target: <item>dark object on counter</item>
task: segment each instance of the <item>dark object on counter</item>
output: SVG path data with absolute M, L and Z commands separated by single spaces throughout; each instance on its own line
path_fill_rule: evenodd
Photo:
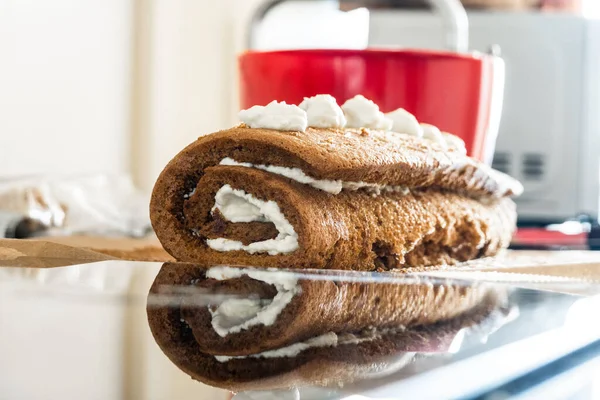
M 40 236 L 44 232 L 46 231 L 47 227 L 38 221 L 35 220 L 21 214 L 10 212 L 0 210 L 0 237 L 18 239 Z
M 582 214 L 557 224 L 549 224 L 537 221 L 518 221 L 518 229 L 514 236 L 509 248 L 515 250 L 592 250 L 596 251 L 600 250 L 600 225 L 594 216 L 587 214 Z
M 600 225 L 597 221 L 592 224 L 591 229 L 588 235 L 587 241 L 589 249 L 592 250 L 599 251 L 600 249 Z
M 346 11 L 361 7 L 365 7 L 369 9 L 404 9 L 408 10 L 415 9 L 427 9 L 431 8 L 429 0 L 350 0 L 340 2 L 340 9 Z M 553 0 L 549 1 L 539 0 L 460 0 L 465 8 L 482 9 L 498 9 L 513 10 L 539 8 L 541 4 L 551 3 L 571 3 L 573 0 Z
M 430 9 L 431 6 L 427 0 L 354 0 L 352 1 L 344 1 L 340 2 L 340 9 L 346 11 L 362 7 L 365 7 L 371 9 L 393 8 L 398 9 Z

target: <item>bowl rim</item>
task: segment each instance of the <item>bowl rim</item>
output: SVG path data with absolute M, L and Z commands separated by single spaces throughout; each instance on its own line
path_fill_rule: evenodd
M 366 49 L 296 49 L 274 50 L 247 50 L 239 55 L 239 59 L 253 58 L 267 56 L 311 55 L 338 57 L 389 57 L 394 58 L 398 57 L 407 58 L 459 60 L 477 60 L 492 59 L 498 56 L 476 51 L 471 51 L 468 53 L 459 53 L 441 50 L 408 48 L 383 48 L 371 47 Z

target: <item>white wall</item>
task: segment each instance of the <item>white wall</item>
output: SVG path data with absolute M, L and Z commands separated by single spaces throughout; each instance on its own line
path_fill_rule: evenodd
M 160 171 L 175 154 L 201 134 L 229 127 L 237 122 L 237 54 L 245 49 L 249 16 L 263 0 L 0 0 L 0 177 L 34 174 L 77 174 L 97 172 L 130 172 L 140 187 L 149 191 Z M 259 38 L 263 48 L 289 42 L 305 25 L 277 26 L 277 17 L 267 21 L 268 31 Z M 274 41 L 273 30 L 281 38 Z
M 149 191 L 165 164 L 180 150 L 201 134 L 228 127 L 236 123 L 237 99 L 236 55 L 244 49 L 249 15 L 262 0 L 0 0 L 0 177 L 34 174 L 80 174 L 96 172 L 131 173 L 139 186 Z
M 128 170 L 130 99 L 130 76 L 131 0 L 0 0 L 0 177 L 28 174 L 53 173 L 119 172 Z
M 143 50 L 137 57 L 136 75 L 142 78 L 137 82 L 138 106 L 135 115 L 134 173 L 139 186 L 150 189 L 162 169 L 175 154 L 201 134 L 227 128 L 237 123 L 238 97 L 237 55 L 245 49 L 250 17 L 262 0 L 155 0 L 138 9 L 138 15 L 143 34 L 136 47 Z M 368 13 L 363 10 L 346 13 L 339 12 L 337 2 L 330 1 L 312 5 L 302 1 L 283 5 L 268 15 L 257 35 L 257 42 L 261 49 L 270 49 L 290 47 L 323 47 L 360 48 L 366 46 L 368 38 Z M 321 35 L 308 34 L 314 31 Z
M 134 175 L 139 185 L 147 189 L 151 188 L 160 171 L 175 154 L 201 134 L 225 128 L 235 123 L 236 94 L 236 54 L 243 46 L 246 17 L 259 1 L 255 0 L 156 0 L 152 2 L 145 2 L 137 11 L 139 25 L 144 33 L 137 42 L 138 49 L 142 49 L 137 56 L 136 66 L 137 76 L 138 108 L 135 112 L 134 137 Z

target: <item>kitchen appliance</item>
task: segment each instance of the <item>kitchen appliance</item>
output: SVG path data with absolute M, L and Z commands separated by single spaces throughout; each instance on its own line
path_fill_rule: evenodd
M 596 220 L 599 214 L 600 199 L 600 80 L 596 77 L 600 68 L 600 21 L 575 15 L 559 14 L 472 11 L 468 13 L 470 49 L 489 52 L 490 44 L 497 44 L 506 63 L 506 80 L 504 102 L 493 166 L 523 181 L 525 193 L 517 199 L 520 224 L 542 224 L 556 223 L 585 214 Z M 443 33 L 446 28 L 441 20 L 426 10 L 378 9 L 369 11 L 367 44 L 372 47 L 404 47 L 434 49 L 444 48 L 446 44 Z M 280 37 L 290 30 L 290 22 L 298 18 L 297 10 L 287 13 L 278 13 L 278 24 L 268 24 L 270 31 L 252 35 L 252 49 L 282 49 L 281 41 L 274 47 L 268 37 Z M 294 3 L 297 8 L 314 3 L 332 3 L 325 1 L 267 1 L 255 18 L 266 19 L 273 4 Z M 312 32 L 319 27 L 310 27 Z
M 445 42 L 445 51 L 388 49 L 298 49 L 279 51 L 250 51 L 241 55 L 239 60 L 241 108 L 263 105 L 275 100 L 298 104 L 306 97 L 324 93 L 333 95 L 341 104 L 359 93 L 376 102 L 385 113 L 403 107 L 416 116 L 418 120 L 438 126 L 442 130 L 456 134 L 464 140 L 469 154 L 478 159 L 491 162 L 502 104 L 504 73 L 504 63 L 500 58 L 490 54 L 468 52 L 468 22 L 465 11 L 458 0 L 429 0 L 441 18 L 445 30 L 439 34 Z M 255 44 L 255 35 L 260 26 L 261 18 L 257 16 L 251 25 L 249 47 Z M 279 2 L 267 2 L 264 9 L 259 10 L 258 15 L 263 17 L 269 6 Z
M 471 49 L 484 50 L 492 43 L 498 44 L 506 64 L 506 82 L 503 112 L 493 165 L 497 169 L 516 177 L 524 184 L 525 193 L 517 199 L 520 224 L 540 224 L 560 222 L 584 214 L 598 219 L 600 199 L 600 78 L 600 21 L 579 16 L 562 14 L 487 12 L 469 12 Z M 442 45 L 437 36 L 443 30 L 439 22 L 425 11 L 373 10 L 370 14 L 370 46 L 417 46 L 425 48 L 438 48 Z

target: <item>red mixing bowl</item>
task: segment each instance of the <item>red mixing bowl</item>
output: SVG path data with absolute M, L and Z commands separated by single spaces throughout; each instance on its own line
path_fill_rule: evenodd
M 369 50 L 294 50 L 262 52 L 258 51 L 246 52 L 239 57 L 241 107 L 245 109 L 255 105 L 265 105 L 274 100 L 298 104 L 306 97 L 322 94 L 331 94 L 341 104 L 359 93 L 376 102 L 385 113 L 401 107 L 415 115 L 419 121 L 436 125 L 442 130 L 457 135 L 465 141 L 469 155 L 489 162 L 489 154 L 493 152 L 497 131 L 497 122 L 502 105 L 502 85 L 494 85 L 494 80 L 504 76 L 502 60 L 491 55 L 475 53 L 463 54 L 448 52 L 420 50 Z

